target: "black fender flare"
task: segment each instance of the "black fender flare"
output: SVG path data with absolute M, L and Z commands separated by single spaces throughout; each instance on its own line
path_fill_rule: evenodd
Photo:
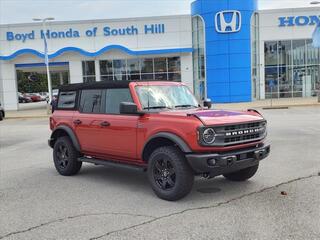
M 65 125 L 60 125 L 62 126 L 59 126 L 53 131 L 49 140 L 49 144 L 52 148 L 54 146 L 54 142 L 58 139 L 56 139 L 59 132 L 62 131 L 66 133 L 68 135 L 72 142 L 76 150 L 80 152 L 81 150 L 81 148 L 78 139 L 75 134 L 73 130 L 69 127 Z
M 151 141 L 157 138 L 164 138 L 169 140 L 173 142 L 180 148 L 183 153 L 191 153 L 192 151 L 191 149 L 185 141 L 180 137 L 175 134 L 167 132 L 160 132 L 150 137 L 146 142 L 143 147 L 142 151 L 141 156 L 144 156 L 144 151 L 145 153 L 146 148 Z

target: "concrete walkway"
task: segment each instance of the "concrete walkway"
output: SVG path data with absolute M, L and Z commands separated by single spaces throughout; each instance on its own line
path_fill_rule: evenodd
M 252 102 L 241 103 L 227 104 L 213 104 L 214 109 L 225 109 L 244 110 L 252 108 L 258 108 L 256 109 L 267 108 L 273 108 L 290 107 L 313 106 L 320 106 L 317 98 L 293 98 L 289 99 L 283 99 L 263 100 Z M 6 119 L 13 119 L 36 118 L 47 118 L 51 115 L 47 113 L 47 109 L 45 107 L 33 109 L 25 109 L 18 111 L 6 111 Z

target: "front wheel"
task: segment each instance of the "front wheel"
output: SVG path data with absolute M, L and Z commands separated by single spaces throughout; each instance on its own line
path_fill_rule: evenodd
M 62 137 L 58 138 L 54 145 L 53 153 L 54 163 L 56 169 L 61 175 L 66 176 L 71 176 L 76 174 L 80 171 L 82 164 L 82 162 L 78 161 L 79 154 L 68 137 Z
M 258 163 L 257 165 L 247 168 L 241 170 L 236 172 L 226 174 L 222 175 L 227 179 L 233 181 L 245 181 L 253 177 L 256 173 L 258 169 L 259 165 Z
M 171 201 L 175 201 L 181 199 L 190 193 L 193 185 L 194 179 L 194 174 L 192 170 L 188 164 L 183 154 L 178 148 L 171 146 L 167 146 L 165 147 L 161 147 L 155 150 L 151 155 L 149 159 L 148 166 L 148 178 L 153 190 L 158 197 L 165 200 Z

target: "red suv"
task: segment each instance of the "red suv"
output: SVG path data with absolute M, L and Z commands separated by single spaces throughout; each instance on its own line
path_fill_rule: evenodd
M 270 146 L 264 143 L 267 134 L 266 121 L 258 111 L 250 110 L 243 112 L 234 111 L 210 110 L 211 102 L 205 102 L 202 107 L 187 87 L 183 83 L 169 82 L 100 82 L 88 84 L 76 84 L 60 87 L 56 110 L 50 119 L 50 127 L 53 132 L 49 140 L 49 144 L 53 149 L 53 156 L 55 167 L 61 175 L 70 176 L 78 173 L 84 161 L 99 165 L 113 165 L 137 168 L 147 171 L 148 177 L 152 188 L 158 197 L 171 201 L 178 200 L 184 197 L 191 191 L 195 175 L 200 175 L 209 178 L 221 175 L 232 181 L 244 181 L 252 177 L 257 172 L 260 161 L 268 156 L 270 151 Z

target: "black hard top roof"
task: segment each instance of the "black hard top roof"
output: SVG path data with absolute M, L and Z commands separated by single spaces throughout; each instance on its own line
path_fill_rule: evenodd
M 72 84 L 61 86 L 58 89 L 61 91 L 75 91 L 85 89 L 97 89 L 116 88 L 128 88 L 130 83 L 130 81 L 103 81 L 99 82 L 87 83 L 82 83 Z

